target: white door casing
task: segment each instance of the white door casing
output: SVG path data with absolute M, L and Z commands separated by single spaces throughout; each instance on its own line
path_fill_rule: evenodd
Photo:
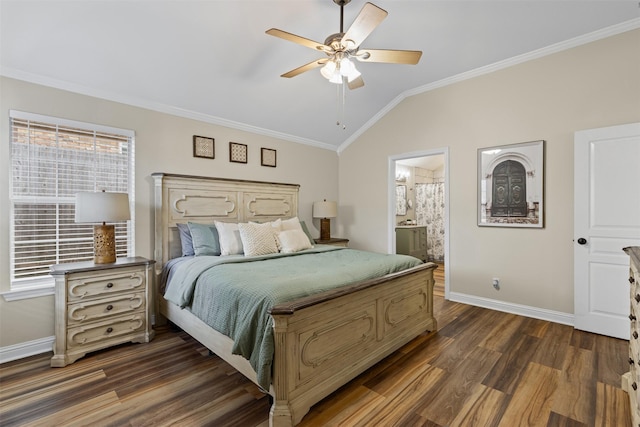
M 574 150 L 574 328 L 623 339 L 629 339 L 629 295 L 628 270 L 629 258 L 621 249 L 628 246 L 640 245 L 640 123 L 575 132 Z

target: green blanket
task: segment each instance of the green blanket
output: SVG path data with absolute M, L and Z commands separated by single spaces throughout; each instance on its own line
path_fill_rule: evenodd
M 196 257 L 177 265 L 165 294 L 166 299 L 182 307 L 186 307 L 211 327 L 234 340 L 232 352 L 247 358 L 256 372 L 259 385 L 268 391 L 271 380 L 271 368 L 274 350 L 272 322 L 269 311 L 275 305 L 363 280 L 378 277 L 415 266 L 423 262 L 413 257 L 402 255 L 389 255 L 320 245 L 315 248 L 293 254 L 276 254 L 258 257 L 233 256 L 229 257 Z

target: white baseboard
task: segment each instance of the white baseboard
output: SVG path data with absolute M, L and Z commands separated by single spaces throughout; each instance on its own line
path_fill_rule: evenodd
M 48 352 L 52 352 L 55 336 L 51 336 L 9 346 L 0 348 L 0 364 L 27 357 Z
M 552 322 L 572 326 L 574 326 L 574 314 L 560 312 L 512 303 L 464 294 L 453 292 L 449 292 L 449 298 L 451 301 L 463 303 L 499 311 Z
M 573 326 L 574 324 L 574 318 L 573 314 L 565 313 L 501 301 L 453 292 L 449 292 L 449 299 L 453 301 L 523 316 Z M 55 338 L 56 337 L 52 336 L 0 348 L 0 364 L 42 353 L 51 352 Z

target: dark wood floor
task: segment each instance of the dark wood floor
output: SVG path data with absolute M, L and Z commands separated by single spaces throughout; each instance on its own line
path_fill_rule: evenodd
M 300 426 L 369 426 L 373 425 L 428 426 L 630 426 L 628 396 L 620 387 L 620 377 L 627 369 L 628 342 L 574 330 L 566 326 L 446 301 L 442 297 L 443 289 L 441 285 L 436 289 L 436 310 L 440 331 L 424 334 L 315 406 Z M 49 368 L 49 355 L 41 355 L 0 365 L 0 426 L 52 426 L 75 425 L 112 426 L 268 426 L 269 400 L 251 383 L 184 333 L 164 330 L 149 344 L 127 344 L 92 354 L 64 368 Z

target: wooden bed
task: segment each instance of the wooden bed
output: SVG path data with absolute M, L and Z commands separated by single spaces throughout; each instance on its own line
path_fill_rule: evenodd
M 274 398 L 269 419 L 271 426 L 290 426 L 298 424 L 313 405 L 423 332 L 435 330 L 437 326 L 433 313 L 433 263 L 426 263 L 408 270 L 361 282 L 327 292 L 273 307 L 275 349 L 271 387 L 267 392 Z M 297 217 L 299 185 L 295 185 L 154 173 L 155 191 L 155 258 L 158 275 L 167 260 L 182 255 L 177 223 L 196 222 L 211 223 L 215 220 L 228 222 L 267 221 Z M 232 340 L 216 331 L 188 311 L 168 302 L 156 291 L 156 323 L 161 324 L 169 319 L 256 384 L 256 374 L 247 360 L 231 353 Z

